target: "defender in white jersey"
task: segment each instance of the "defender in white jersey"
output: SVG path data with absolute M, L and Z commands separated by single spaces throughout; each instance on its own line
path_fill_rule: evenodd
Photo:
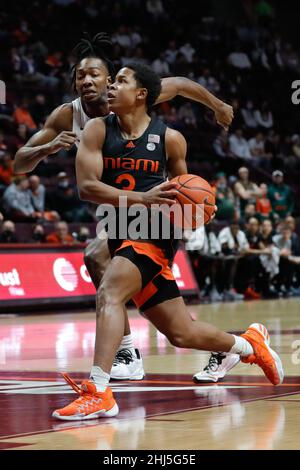
M 73 80 L 74 90 L 80 96 L 71 103 L 65 103 L 58 107 L 49 115 L 42 130 L 33 135 L 29 141 L 15 154 L 14 169 L 15 174 L 30 172 L 47 156 L 56 154 L 61 149 L 69 149 L 80 141 L 81 133 L 87 122 L 92 118 L 105 116 L 109 113 L 107 101 L 107 88 L 114 78 L 114 68 L 112 63 L 108 58 L 111 52 L 112 43 L 106 33 L 99 33 L 91 40 L 87 38 L 81 40 L 74 50 L 77 56 L 76 63 L 73 70 Z M 217 122 L 227 130 L 233 120 L 233 112 L 232 107 L 221 101 L 196 82 L 183 77 L 168 77 L 161 80 L 162 90 L 156 102 L 157 103 L 169 100 L 179 95 L 203 104 L 213 110 Z M 129 325 L 128 316 L 126 315 L 124 335 L 112 369 L 111 378 L 117 379 L 138 380 L 143 378 L 144 372 L 141 358 L 138 350 L 134 348 Z M 106 240 L 100 240 L 96 237 L 87 247 L 85 253 L 85 263 L 97 291 L 104 271 L 110 259 Z

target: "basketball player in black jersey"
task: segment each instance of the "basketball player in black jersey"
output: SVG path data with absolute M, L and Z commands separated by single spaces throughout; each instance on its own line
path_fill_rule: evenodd
M 92 39 L 86 37 L 81 40 L 74 49 L 76 60 L 73 77 L 73 84 L 79 98 L 72 103 L 64 103 L 53 111 L 49 116 L 43 128 L 38 132 L 17 152 L 14 163 L 15 174 L 32 171 L 39 162 L 63 149 L 69 150 L 74 143 L 79 141 L 81 130 L 88 119 L 107 115 L 109 111 L 107 100 L 107 86 L 113 78 L 114 72 L 113 64 L 110 59 L 111 49 L 111 40 L 105 33 L 99 33 Z M 217 98 L 196 82 L 183 77 L 169 77 L 161 80 L 161 91 L 155 102 L 158 103 L 169 100 L 178 95 L 182 96 L 203 104 L 213 110 L 217 122 L 226 129 L 230 126 L 233 116 L 232 107 Z M 112 377 L 116 379 L 141 379 L 144 373 L 142 362 L 138 351 L 134 348 L 127 316 L 126 317 L 124 336 L 112 368 Z M 85 263 L 96 289 L 98 288 L 104 270 L 110 259 L 106 240 L 100 240 L 96 237 L 87 247 L 85 253 Z M 75 103 L 81 110 L 81 115 L 74 124 Z
M 124 304 L 132 298 L 139 304 L 140 296 L 144 291 L 141 308 L 148 319 L 177 347 L 228 352 L 239 354 L 244 362 L 258 363 L 273 384 L 282 383 L 283 373 L 280 358 L 267 344 L 259 329 L 260 324 L 252 324 L 242 336 L 235 336 L 221 331 L 209 324 L 192 321 L 178 292 L 175 280 L 168 264 L 174 255 L 173 240 L 132 239 L 128 233 L 128 238 L 108 239 L 112 259 L 105 271 L 97 292 L 97 325 L 94 361 L 89 380 L 84 380 L 80 388 L 66 373 L 64 378 L 80 396 L 69 405 L 52 413 L 55 418 L 66 420 L 92 419 L 98 417 L 112 417 L 118 415 L 118 406 L 108 385 L 113 361 L 124 331 Z M 154 204 L 173 204 L 176 193 L 176 184 L 165 181 L 166 169 L 170 177 L 186 173 L 186 141 L 178 131 L 168 128 L 158 120 L 150 118 L 147 111 L 159 94 L 161 85 L 159 77 L 147 66 L 139 64 L 129 64 L 118 72 L 115 82 L 109 87 L 108 100 L 110 107 L 116 114 L 105 119 L 93 119 L 85 128 L 78 150 L 76 161 L 77 181 L 81 198 L 100 204 L 108 203 L 118 208 L 120 204 L 120 196 L 126 196 L 128 207 L 137 203 L 149 208 Z M 164 298 L 153 300 L 157 292 L 155 281 L 159 276 L 171 282 Z M 155 308 L 160 305 L 159 315 Z M 145 309 L 145 299 L 148 304 Z

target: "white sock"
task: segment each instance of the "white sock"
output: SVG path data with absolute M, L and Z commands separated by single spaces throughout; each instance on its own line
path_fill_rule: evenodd
M 97 366 L 92 366 L 90 374 L 90 378 L 94 383 L 96 387 L 98 392 L 104 392 L 108 385 L 110 379 L 110 375 L 104 372 L 101 367 Z
M 129 349 L 134 356 L 135 357 L 136 357 L 135 348 L 134 349 L 133 339 L 131 333 L 130 334 L 123 336 L 122 340 L 118 349 L 118 351 L 122 350 L 123 349 Z
M 238 354 L 242 356 L 247 356 L 254 353 L 252 346 L 246 339 L 239 336 L 233 335 L 235 340 L 235 344 L 234 344 L 229 352 L 229 353 Z

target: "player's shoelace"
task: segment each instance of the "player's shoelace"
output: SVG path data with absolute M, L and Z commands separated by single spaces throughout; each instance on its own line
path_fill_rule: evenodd
M 129 363 L 133 362 L 133 357 L 132 352 L 128 349 L 123 349 L 119 351 L 118 351 L 116 355 L 114 360 L 113 365 L 117 365 L 121 363 L 128 365 Z
M 82 395 L 83 392 L 79 385 L 77 385 L 75 381 L 66 373 L 61 373 L 64 379 L 71 387 L 77 394 Z
M 62 375 L 65 380 L 78 395 L 80 395 L 73 403 L 73 405 L 79 405 L 78 410 L 79 412 L 86 411 L 92 406 L 94 405 L 98 405 L 102 400 L 101 398 L 97 397 L 95 397 L 90 393 L 84 389 L 84 380 L 81 387 L 78 385 L 76 383 L 67 373 L 62 373 Z
M 216 353 L 214 354 L 212 353 L 209 359 L 208 365 L 205 368 L 204 366 L 204 371 L 210 371 L 215 372 L 220 364 L 221 364 L 225 356 L 224 355 L 220 353 Z

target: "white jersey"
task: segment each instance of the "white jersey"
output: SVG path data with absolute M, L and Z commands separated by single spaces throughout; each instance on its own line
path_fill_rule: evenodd
M 73 113 L 73 117 L 72 130 L 77 136 L 77 138 L 75 142 L 76 146 L 78 146 L 80 141 L 81 135 L 82 132 L 86 124 L 91 118 L 88 117 L 84 111 L 84 110 L 81 103 L 81 100 L 82 99 L 78 98 L 72 101 Z
M 73 113 L 73 117 L 72 130 L 77 136 L 77 140 L 76 138 L 75 145 L 78 147 L 80 140 L 82 132 L 87 122 L 92 119 L 84 112 L 80 98 L 76 99 L 72 101 Z M 114 114 L 111 111 L 110 114 Z

